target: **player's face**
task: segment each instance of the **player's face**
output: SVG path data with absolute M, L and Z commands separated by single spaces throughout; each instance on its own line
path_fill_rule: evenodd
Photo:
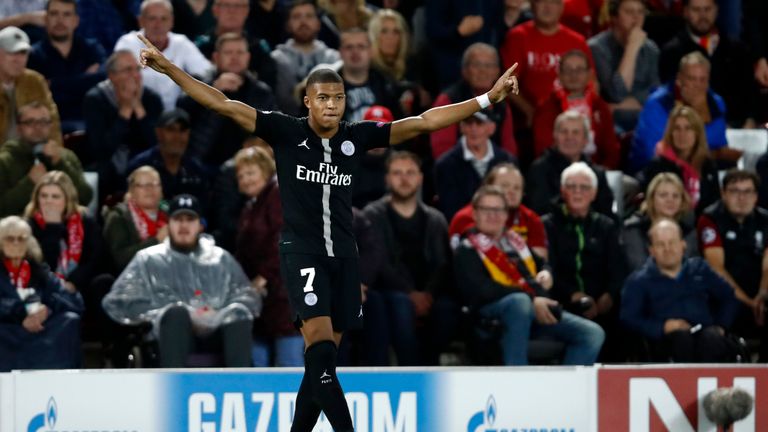
M 77 14 L 75 5 L 56 1 L 49 2 L 45 23 L 47 33 L 50 38 L 55 41 L 65 41 L 71 39 L 75 30 L 79 24 L 79 18 Z
M 250 54 L 245 40 L 225 42 L 213 55 L 214 61 L 219 72 L 228 72 L 238 74 L 244 73 L 248 68 L 250 60 Z
M 663 217 L 674 219 L 680 211 L 683 203 L 682 195 L 682 191 L 676 184 L 668 182 L 660 183 L 654 192 L 652 199 L 652 204 L 657 215 Z
M 197 242 L 199 233 L 202 232 L 202 226 L 199 218 L 189 213 L 181 213 L 170 218 L 169 223 L 169 234 L 171 242 L 175 245 L 184 248 L 191 248 L 195 246 Z
M 592 186 L 590 178 L 586 175 L 582 174 L 574 174 L 569 177 L 561 188 L 561 194 L 568 209 L 572 214 L 582 215 L 587 213 L 592 202 L 595 198 L 596 194 L 596 188 Z
M 504 200 L 500 196 L 494 195 L 484 195 L 473 208 L 473 214 L 478 231 L 489 236 L 495 237 L 501 235 L 504 231 L 508 213 Z
M 754 211 L 758 197 L 757 190 L 751 180 L 743 180 L 741 181 L 733 182 L 726 186 L 722 192 L 722 198 L 728 212 L 737 218 L 743 218 L 749 215 Z
M 423 176 L 418 165 L 412 159 L 397 159 L 391 162 L 386 178 L 387 185 L 393 196 L 400 200 L 405 200 L 414 197 L 418 192 L 422 184 Z
M 239 191 L 250 198 L 255 198 L 264 188 L 267 182 L 267 178 L 265 177 L 264 173 L 257 164 L 251 163 L 237 167 L 237 178 Z
M 570 55 L 564 59 L 559 72 L 559 78 L 564 89 L 571 93 L 583 93 L 586 87 L 589 79 L 589 67 L 586 59 L 582 57 L 574 55 Z
M 714 0 L 690 0 L 689 5 L 684 10 L 684 18 L 693 32 L 698 35 L 704 35 L 710 32 L 714 26 L 717 15 L 717 6 Z
M 681 264 L 685 250 L 685 242 L 680 236 L 679 230 L 675 227 L 671 225 L 664 225 L 655 228 L 651 236 L 651 243 L 649 247 L 649 253 L 654 259 L 660 268 L 675 268 Z
M 559 152 L 572 160 L 578 160 L 587 144 L 587 134 L 584 128 L 583 121 L 576 119 L 562 121 L 554 131 L 555 145 Z
M 492 184 L 492 185 L 500 187 L 505 193 L 507 202 L 511 208 L 518 208 L 520 205 L 522 200 L 524 183 L 523 178 L 519 171 L 507 169 L 506 168 L 499 171 L 496 175 Z
M 345 109 L 345 98 L 344 87 L 342 83 L 315 83 L 307 88 L 307 94 L 304 98 L 304 102 L 309 111 L 310 119 L 318 126 L 322 129 L 327 130 L 337 128 Z

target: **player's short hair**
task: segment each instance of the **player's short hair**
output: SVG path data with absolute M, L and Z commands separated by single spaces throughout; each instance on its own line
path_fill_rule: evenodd
M 410 151 L 392 151 L 385 161 L 385 168 L 388 173 L 392 163 L 398 160 L 410 160 L 416 164 L 421 172 L 421 159 L 414 153 Z
M 759 190 L 760 184 L 760 179 L 758 175 L 752 172 L 746 170 L 738 169 L 734 168 L 727 171 L 725 175 L 722 180 L 722 189 L 725 190 L 730 184 L 739 182 L 744 181 L 751 181 L 756 190 Z
M 331 69 L 327 68 L 320 68 L 310 73 L 307 79 L 307 89 L 316 84 L 343 84 L 343 80 L 339 74 L 335 71 Z
M 506 194 L 504 192 L 499 186 L 489 185 L 483 185 L 476 191 L 472 198 L 471 203 L 473 209 L 477 208 L 481 199 L 486 196 L 497 196 L 503 201 L 504 207 L 508 209 L 509 205 L 506 198 Z

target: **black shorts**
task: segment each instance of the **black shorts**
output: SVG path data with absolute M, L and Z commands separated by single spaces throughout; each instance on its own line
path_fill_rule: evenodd
M 362 328 L 363 317 L 361 291 L 357 257 L 347 258 L 330 257 L 321 255 L 286 253 L 280 253 L 281 273 L 295 316 L 298 328 L 302 321 L 319 316 L 330 316 L 334 330 L 338 332 Z

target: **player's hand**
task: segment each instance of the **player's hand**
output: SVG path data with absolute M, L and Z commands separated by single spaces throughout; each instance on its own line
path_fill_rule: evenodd
M 496 82 L 492 88 L 488 93 L 488 96 L 491 102 L 495 104 L 503 100 L 511 93 L 517 95 L 519 92 L 517 77 L 513 73 L 519 65 L 516 63 L 504 72 L 504 73 Z
M 170 61 L 166 59 L 159 49 L 154 46 L 143 34 L 137 34 L 137 37 L 145 44 L 146 48 L 142 48 L 140 54 L 140 62 L 142 66 L 147 67 L 147 66 L 158 72 L 166 74 L 171 65 Z

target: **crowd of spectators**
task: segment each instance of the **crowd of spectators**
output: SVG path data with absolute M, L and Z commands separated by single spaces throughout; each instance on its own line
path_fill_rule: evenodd
M 352 365 L 438 365 L 455 360 L 457 346 L 470 350 L 481 332 L 500 348 L 495 363 L 528 365 L 534 340 L 551 340 L 563 346 L 553 362 L 565 364 L 636 361 L 730 362 L 746 351 L 768 362 L 768 209 L 768 153 L 751 165 L 728 142 L 728 129 L 765 130 L 768 114 L 768 11 L 763 0 L 475 0 L 125 0 L 7 0 L 0 7 L 0 343 L 0 370 L 81 367 L 81 342 L 97 342 L 103 366 L 126 367 L 137 344 L 150 346 L 158 367 L 182 367 L 211 361 L 224 366 L 301 366 L 304 340 L 296 329 L 280 271 L 278 245 L 283 219 L 272 148 L 286 143 L 263 141 L 194 101 L 165 76 L 139 65 L 140 33 L 182 69 L 228 96 L 261 110 L 304 116 L 305 77 L 316 68 L 332 68 L 344 79 L 347 121 L 393 121 L 486 93 L 504 69 L 516 64 L 521 93 L 425 137 L 366 154 L 354 186 L 355 223 L 361 275 L 365 325 L 343 341 L 340 362 Z

